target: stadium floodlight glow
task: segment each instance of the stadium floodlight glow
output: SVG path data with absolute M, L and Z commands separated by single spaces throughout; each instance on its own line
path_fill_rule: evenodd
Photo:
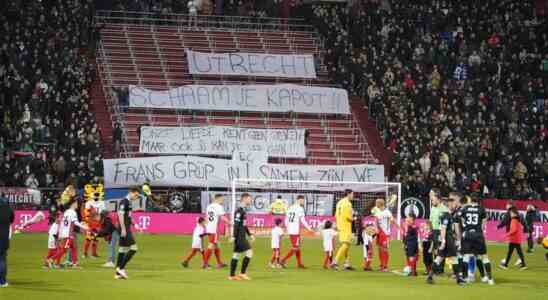
M 354 210 L 363 213 L 378 198 L 382 198 L 386 200 L 386 206 L 390 209 L 397 221 L 401 226 L 401 183 L 397 182 L 379 182 L 327 181 L 271 179 L 245 178 L 237 178 L 232 180 L 231 185 L 231 196 L 232 200 L 231 213 L 233 219 L 234 213 L 239 200 L 238 195 L 244 192 L 260 191 L 265 192 L 280 193 L 289 191 L 302 194 L 317 193 L 334 194 L 335 203 L 342 198 L 345 190 L 349 189 L 359 195 L 353 202 Z M 402 233 L 398 230 L 397 236 L 399 240 Z

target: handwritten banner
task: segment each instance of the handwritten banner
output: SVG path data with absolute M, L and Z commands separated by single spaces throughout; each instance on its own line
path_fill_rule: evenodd
M 306 158 L 305 135 L 305 129 L 262 129 L 221 126 L 175 127 L 147 127 L 141 127 L 140 146 L 140 152 L 151 154 L 182 154 L 223 155 L 230 156 L 235 152 L 249 153 L 254 152 L 267 152 L 269 157 Z
M 303 195 L 305 198 L 305 202 L 304 207 L 306 215 L 325 216 L 333 215 L 334 199 L 334 194 L 330 193 L 291 193 L 257 192 L 249 192 L 253 200 L 248 212 L 255 214 L 266 214 L 270 213 L 270 205 L 276 200 L 278 196 L 281 196 L 287 207 L 293 204 L 299 195 Z M 201 191 L 201 206 L 204 213 L 208 205 L 212 203 L 215 195 L 220 194 L 225 197 L 224 207 L 227 212 L 232 212 L 232 196 L 231 192 Z M 237 199 L 242 195 L 239 191 L 236 195 Z
M 333 114 L 351 114 L 347 90 L 336 88 L 304 86 L 291 84 L 280 84 L 278 85 L 187 85 L 163 91 L 156 91 L 132 85 L 129 86 L 129 99 L 130 107 L 141 108 L 153 108 L 226 111 L 257 111 L 280 112 L 318 113 Z
M 258 160 L 238 160 L 200 157 L 196 156 L 160 156 L 155 157 L 112 159 L 104 159 L 105 184 L 106 188 L 125 187 L 136 185 L 140 185 L 147 181 L 154 186 L 182 186 L 205 187 L 231 187 L 232 179 L 241 178 L 274 179 L 293 180 L 309 180 L 339 182 L 338 184 L 325 184 L 325 186 L 311 185 L 298 185 L 294 184 L 275 187 L 282 189 L 339 190 L 343 190 L 349 186 L 340 182 L 384 182 L 384 165 L 371 165 L 367 164 L 332 166 L 328 165 L 305 165 L 271 164 Z M 358 188 L 366 188 L 362 185 Z
M 252 76 L 280 77 L 291 78 L 316 78 L 315 64 L 313 55 L 291 55 L 237 52 L 238 53 L 209 53 L 197 52 L 190 50 L 186 50 L 190 74 L 215 75 Z

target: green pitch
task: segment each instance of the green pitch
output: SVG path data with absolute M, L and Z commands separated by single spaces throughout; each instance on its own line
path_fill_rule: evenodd
M 271 254 L 269 238 L 260 238 L 253 244 L 255 253 L 248 273 L 254 279 L 249 282 L 232 282 L 227 280 L 228 270 L 200 270 L 200 257 L 195 257 L 189 269 L 181 269 L 179 262 L 189 249 L 190 237 L 166 235 L 137 235 L 139 251 L 127 268 L 130 279 L 125 281 L 113 279 L 113 270 L 100 267 L 106 255 L 106 248 L 103 240 L 99 246 L 101 259 L 81 260 L 82 270 L 44 270 L 41 265 L 46 251 L 47 237 L 42 234 L 21 234 L 14 237 L 8 259 L 10 288 L 0 289 L 0 299 L 21 300 L 27 299 L 38 300 L 92 299 L 97 300 L 136 300 L 185 299 L 200 300 L 213 299 L 218 300 L 231 299 L 268 300 L 311 299 L 390 299 L 421 300 L 434 299 L 438 300 L 453 299 L 463 300 L 504 299 L 548 299 L 548 265 L 544 258 L 544 249 L 537 248 L 536 254 L 526 256 L 530 270 L 520 271 L 515 268 L 506 271 L 495 268 L 494 275 L 497 284 L 493 286 L 477 283 L 463 287 L 456 286 L 453 280 L 438 277 L 435 286 L 426 285 L 424 276 L 409 278 L 390 273 L 329 271 L 321 269 L 322 254 L 320 240 L 305 240 L 303 246 L 303 259 L 309 270 L 296 270 L 294 260 L 286 270 L 272 270 L 266 267 Z M 403 262 L 401 244 L 392 243 L 390 269 L 403 269 Z M 502 245 L 489 245 L 491 260 L 498 264 L 503 257 L 506 247 Z M 354 246 L 352 250 L 353 263 L 355 267 L 361 266 L 362 248 Z M 227 264 L 231 255 L 229 242 L 223 241 L 222 246 L 222 256 Z M 379 266 L 375 259 L 374 266 Z M 420 272 L 424 271 L 421 264 Z

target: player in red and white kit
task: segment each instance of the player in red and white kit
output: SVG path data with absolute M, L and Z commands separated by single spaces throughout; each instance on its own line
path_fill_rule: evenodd
M 184 268 L 188 268 L 190 260 L 198 253 L 202 254 L 203 263 L 205 266 L 205 254 L 203 251 L 203 237 L 206 235 L 205 230 L 205 225 L 206 221 L 203 217 L 199 217 L 195 228 L 193 232 L 192 241 L 192 247 L 191 251 L 182 262 L 181 264 Z
M 213 252 L 214 253 L 217 261 L 217 268 L 222 268 L 227 266 L 223 263 L 221 259 L 220 249 L 218 245 L 219 231 L 219 220 L 222 220 L 225 224 L 229 224 L 229 220 L 226 215 L 223 205 L 224 201 L 224 196 L 220 194 L 214 195 L 214 202 L 207 206 L 206 211 L 207 224 L 206 225 L 206 232 L 208 236 L 208 248 L 205 253 L 205 261 L 204 268 L 209 268 L 209 260 Z
M 394 224 L 398 226 L 393 217 L 392 214 L 388 208 L 386 208 L 384 199 L 377 199 L 375 209 L 374 207 L 372 211 L 375 218 L 376 218 L 377 230 L 378 231 L 376 240 L 379 251 L 380 269 L 379 271 L 384 272 L 388 272 L 389 250 L 389 246 L 391 231 L 391 225 Z
M 288 208 L 285 219 L 286 229 L 290 239 L 291 244 L 291 248 L 288 253 L 281 262 L 282 267 L 286 266 L 288 260 L 295 254 L 297 261 L 298 267 L 302 269 L 305 268 L 302 262 L 300 246 L 301 246 L 301 223 L 307 230 L 312 231 L 311 227 L 310 227 L 305 218 L 305 212 L 303 206 L 305 203 L 305 199 L 303 195 L 298 195 L 296 202 L 292 206 Z
M 74 241 L 75 237 L 74 226 L 77 226 L 84 230 L 90 230 L 87 226 L 79 222 L 77 216 L 76 209 L 78 205 L 77 201 L 71 200 L 68 204 L 67 203 L 68 207 L 63 214 L 63 216 L 59 225 L 59 232 L 58 236 L 59 242 L 59 247 L 56 254 L 53 259 L 54 259 L 56 266 L 60 266 L 60 262 L 63 257 L 69 248 L 71 252 L 71 256 L 73 259 L 72 264 L 73 268 L 78 266 L 77 257 L 77 250 L 75 246 Z
M 282 227 L 281 228 L 282 220 L 278 218 L 274 220 L 274 228 L 272 228 L 271 233 L 271 240 L 272 256 L 269 265 L 272 268 L 282 267 L 280 265 L 280 255 L 281 243 L 281 239 L 284 233 L 284 231 Z

